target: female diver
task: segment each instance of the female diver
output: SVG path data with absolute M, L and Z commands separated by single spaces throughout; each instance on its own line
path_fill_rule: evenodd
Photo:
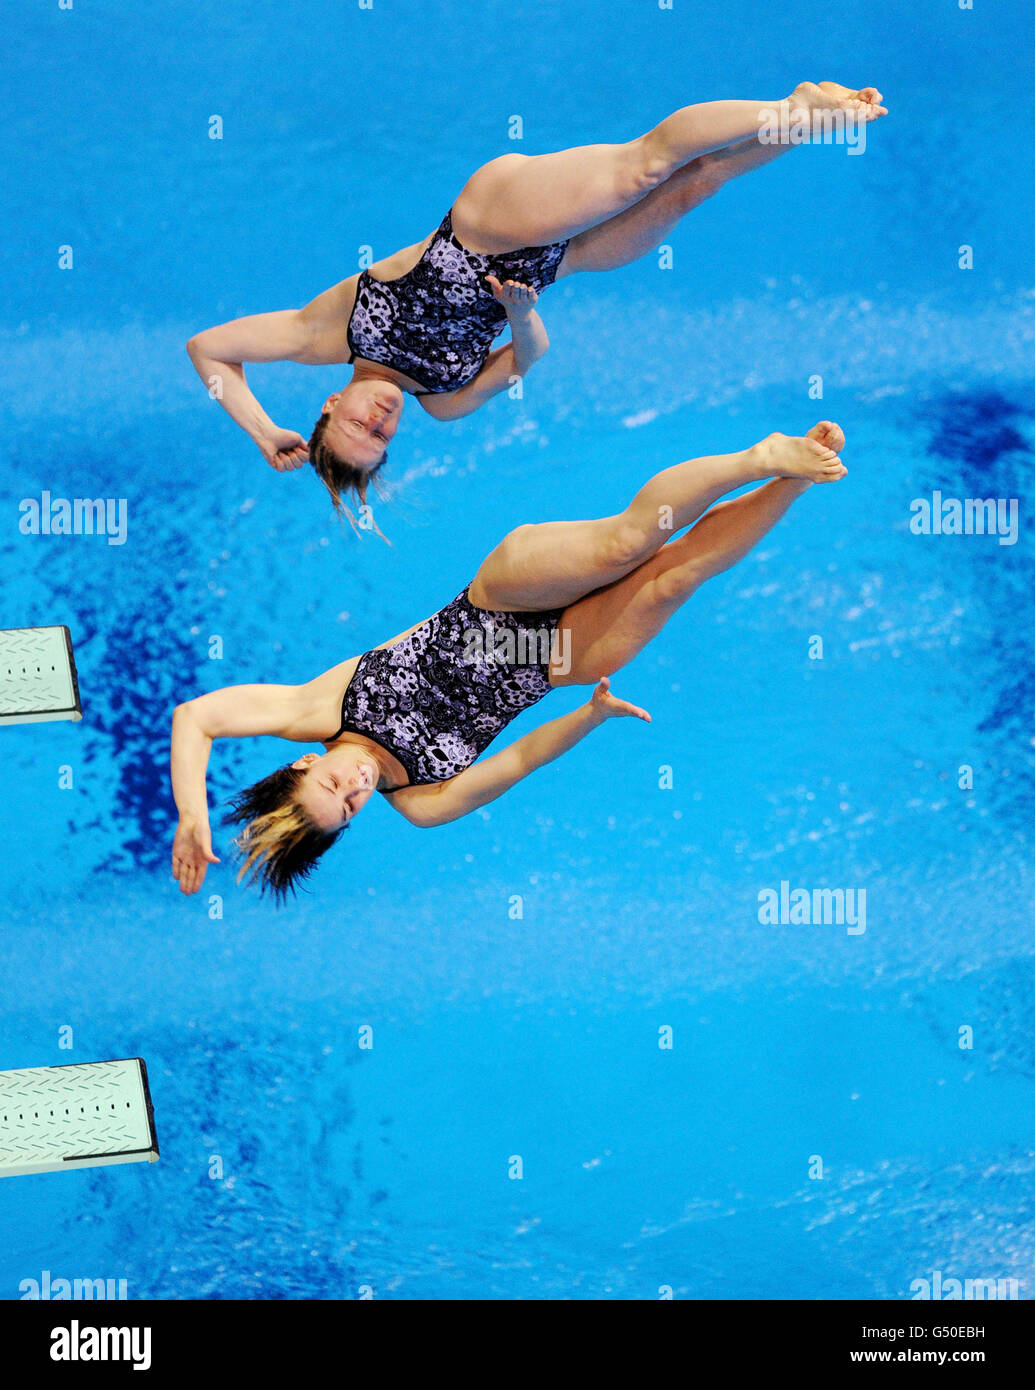
M 549 340 L 535 307 L 541 289 L 574 272 L 611 270 L 645 255 L 661 243 L 682 216 L 732 179 L 786 152 L 790 143 L 762 143 L 761 124 L 780 107 L 798 132 L 830 131 L 835 119 L 869 122 L 887 113 L 875 87 L 856 91 L 828 82 L 800 84 L 784 104 L 724 99 L 681 108 L 641 137 L 623 144 L 596 144 L 535 156 L 510 153 L 492 160 L 472 174 L 436 232 L 327 289 L 301 309 L 251 315 L 204 331 L 189 340 L 188 351 L 203 382 L 221 381 L 221 404 L 255 441 L 266 460 L 278 471 L 293 471 L 310 459 L 340 512 L 343 492 L 353 491 L 363 504 L 368 483 L 384 463 L 408 393 L 436 420 L 466 416 L 512 385 L 546 352 Z M 274 424 L 248 387 L 242 364 L 280 360 L 316 365 L 352 364 L 351 382 L 328 396 L 310 439 Z M 512 340 L 497 349 L 490 346 L 508 322 Z
M 364 654 L 341 662 L 304 685 L 243 685 L 214 691 L 177 706 L 172 721 L 171 774 L 179 820 L 172 855 L 173 873 L 185 895 L 199 890 L 213 856 L 205 776 L 213 738 L 270 734 L 297 742 L 322 742 L 326 751 L 306 753 L 238 795 L 228 818 L 242 827 L 236 842 L 244 859 L 239 878 L 249 874 L 282 901 L 361 811 L 376 789 L 413 825 L 430 828 L 457 819 L 492 801 L 534 770 L 560 756 L 610 716 L 650 717 L 645 711 L 612 695 L 607 677 L 634 658 L 701 583 L 738 562 L 813 482 L 835 482 L 847 472 L 838 456 L 845 437 L 837 425 L 824 420 L 801 439 L 775 434 L 739 453 L 700 458 L 668 468 L 651 479 L 621 514 L 596 520 L 518 526 L 494 549 L 459 596 L 432 617 Z M 589 702 L 528 734 L 483 761 L 475 760 L 515 716 L 559 685 L 596 684 Z M 763 486 L 718 503 L 724 493 L 764 478 Z

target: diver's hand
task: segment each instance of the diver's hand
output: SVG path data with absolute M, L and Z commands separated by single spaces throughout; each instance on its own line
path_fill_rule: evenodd
M 495 276 L 489 275 L 485 278 L 496 300 L 501 303 L 508 314 L 527 312 L 534 308 L 538 300 L 538 292 L 534 289 L 511 280 L 502 284 Z
M 610 693 L 610 682 L 608 677 L 602 677 L 589 703 L 591 708 L 600 720 L 615 717 L 635 717 L 651 723 L 651 716 L 647 711 L 626 701 L 619 699 Z
M 307 441 L 295 431 L 275 427 L 255 441 L 267 462 L 277 471 L 282 472 L 296 470 L 304 466 L 309 457 Z
M 211 833 L 207 821 L 203 822 L 181 818 L 175 836 L 172 854 L 172 875 L 179 883 L 181 892 L 188 895 L 198 891 L 204 880 L 208 865 L 221 862 L 212 852 Z

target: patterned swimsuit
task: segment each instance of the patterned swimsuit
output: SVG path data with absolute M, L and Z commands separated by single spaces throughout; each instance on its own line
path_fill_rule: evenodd
M 552 639 L 564 609 L 520 613 L 480 609 L 469 603 L 467 587 L 453 601 L 392 647 L 373 649 L 362 656 L 342 699 L 340 728 L 328 743 L 334 743 L 345 731 L 365 735 L 394 755 L 406 770 L 409 785 L 425 785 L 449 779 L 469 766 L 514 717 L 550 692 L 549 661 Z
M 529 247 L 497 255 L 478 254 L 465 248 L 454 235 L 449 211 L 416 266 L 400 278 L 386 282 L 373 279 L 366 270 L 360 274 L 347 333 L 351 354 L 397 369 L 426 389 L 418 394 L 456 391 L 476 376 L 506 321 L 506 312 L 487 286 L 484 276 L 492 274 L 502 283 L 511 278 L 538 291 L 553 283 L 568 242 Z

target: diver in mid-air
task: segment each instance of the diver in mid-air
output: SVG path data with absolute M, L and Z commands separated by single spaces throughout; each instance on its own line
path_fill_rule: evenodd
M 187 349 L 203 381 L 220 383 L 217 398 L 276 470 L 288 472 L 311 461 L 339 510 L 350 490 L 364 503 L 368 485 L 385 463 L 407 393 L 437 420 L 452 420 L 472 413 L 527 372 L 549 346 L 536 306 L 540 292 L 559 278 L 581 271 L 605 271 L 633 262 L 658 246 L 682 217 L 733 178 L 763 165 L 809 138 L 829 140 L 835 122 L 865 124 L 886 114 L 879 90 L 803 82 L 783 101 L 718 100 L 684 107 L 638 138 L 625 143 L 581 146 L 539 155 L 504 154 L 479 168 L 466 183 L 436 231 L 324 291 L 301 309 L 254 314 L 196 334 Z M 274 424 L 246 384 L 244 363 L 282 360 L 312 365 L 351 364 L 351 380 L 326 398 L 310 439 Z M 491 344 L 508 323 L 511 341 L 494 349 Z M 645 355 L 658 346 L 643 343 Z
M 461 593 L 436 614 L 363 654 L 340 662 L 304 685 L 236 685 L 179 704 L 173 716 L 171 762 L 173 791 L 180 817 L 173 848 L 173 872 L 184 894 L 198 892 L 213 855 L 205 777 L 212 741 L 219 737 L 273 735 L 296 742 L 324 744 L 324 753 L 307 752 L 238 795 L 229 818 L 238 825 L 243 869 L 281 899 L 311 872 L 319 858 L 353 822 L 376 790 L 410 823 L 428 828 L 461 818 L 503 794 L 536 769 L 562 755 L 606 719 L 623 715 L 649 720 L 647 712 L 611 694 L 609 676 L 632 660 L 704 581 L 734 565 L 775 525 L 794 499 L 814 483 L 838 482 L 847 472 L 839 456 L 845 438 L 839 426 L 824 420 L 802 437 L 773 434 L 742 452 L 694 459 L 668 468 L 649 480 L 621 513 L 600 519 L 522 525 L 503 538 Z M 480 762 L 478 757 L 515 716 L 560 685 L 596 685 L 589 701 Z M 619 804 L 622 777 L 610 768 L 605 775 Z M 724 493 L 766 479 L 762 486 L 721 502 Z

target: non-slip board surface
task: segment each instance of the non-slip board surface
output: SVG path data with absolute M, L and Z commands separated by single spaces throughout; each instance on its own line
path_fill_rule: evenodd
M 0 1177 L 59 1171 L 68 1168 L 156 1160 L 159 1155 L 145 1062 L 139 1058 L 22 1069 L 0 1072 Z
M 70 634 L 67 625 L 16 629 L 0 629 L 0 724 L 82 719 L 77 676 Z

